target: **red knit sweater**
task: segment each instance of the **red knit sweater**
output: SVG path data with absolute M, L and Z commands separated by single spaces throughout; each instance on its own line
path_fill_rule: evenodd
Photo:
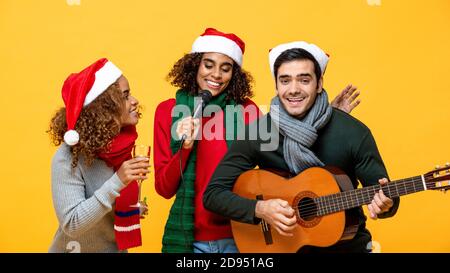
M 225 140 L 206 140 L 207 133 L 203 132 L 203 138 L 198 141 L 197 148 L 195 191 L 194 206 L 195 210 L 194 235 L 196 241 L 206 241 L 223 239 L 232 237 L 231 227 L 229 220 L 206 210 L 203 205 L 203 193 L 213 174 L 216 168 L 227 151 L 227 144 Z M 170 99 L 160 103 L 156 110 L 154 118 L 154 143 L 153 147 L 154 155 L 155 183 L 155 188 L 158 193 L 165 198 L 170 199 L 175 195 L 179 185 L 180 177 L 179 162 L 180 152 L 173 154 L 170 146 L 171 140 L 171 131 L 172 121 L 171 112 L 176 103 L 176 99 Z M 244 118 L 245 124 L 249 124 L 262 114 L 254 102 L 248 99 L 243 105 L 245 110 L 255 114 L 244 114 Z M 219 112 L 214 117 L 202 117 L 202 123 L 203 127 L 210 119 L 218 119 L 218 121 L 223 121 L 223 112 Z M 183 171 L 192 149 L 184 149 L 182 153 L 182 165 Z M 224 135 L 224 127 L 215 129 L 214 135 Z

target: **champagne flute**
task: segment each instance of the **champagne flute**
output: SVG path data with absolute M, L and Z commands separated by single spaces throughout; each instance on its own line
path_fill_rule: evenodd
M 143 157 L 150 158 L 151 148 L 149 145 L 137 144 L 135 145 L 134 145 L 132 154 L 134 158 L 139 157 Z M 136 207 L 140 209 L 141 213 L 142 215 L 142 213 L 147 206 L 146 198 L 143 199 L 145 200 L 141 200 L 141 187 L 143 180 L 137 180 L 139 192 L 138 190 L 138 201 L 135 205 L 131 205 L 131 207 Z

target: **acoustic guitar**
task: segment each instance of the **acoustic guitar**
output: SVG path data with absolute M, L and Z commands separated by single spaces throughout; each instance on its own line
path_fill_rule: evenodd
M 392 198 L 427 190 L 440 190 L 445 191 L 450 189 L 450 167 L 448 163 L 445 167 L 439 168 L 422 175 L 390 182 L 382 186 L 377 185 L 355 189 L 347 175 L 339 169 L 331 167 L 315 167 L 307 169 L 296 176 L 291 178 L 287 178 L 266 170 L 259 169 L 247 171 L 240 175 L 233 188 L 233 192 L 245 198 L 263 200 L 278 198 L 288 201 L 290 205 L 296 212 L 297 224 L 293 231 L 294 237 L 282 236 L 266 222 L 262 220 L 259 225 L 248 224 L 235 221 L 231 221 L 233 235 L 240 253 L 258 253 L 262 252 L 275 253 L 285 253 L 296 252 L 306 245 L 322 247 L 332 246 L 341 240 L 353 239 L 358 227 L 357 219 L 351 217 L 350 209 L 369 204 L 380 188 L 387 197 Z

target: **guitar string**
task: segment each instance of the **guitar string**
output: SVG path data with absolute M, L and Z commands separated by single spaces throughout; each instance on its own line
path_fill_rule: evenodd
M 362 195 L 363 191 L 360 198 L 356 192 L 348 196 L 338 194 L 340 193 L 320 197 L 318 198 L 314 198 L 315 202 L 311 203 L 310 201 L 307 205 L 300 206 L 296 206 L 302 211 L 300 212 L 306 213 L 313 210 L 316 211 L 321 209 L 317 209 L 318 206 L 324 210 L 330 211 L 342 207 L 342 205 L 347 206 L 356 201 L 360 201 L 362 199 L 365 203 L 361 205 L 369 204 L 373 197 L 366 196 Z M 414 186 L 407 185 L 405 188 L 397 189 L 401 196 L 403 192 L 406 193 L 411 190 L 416 189 Z M 379 187 L 375 187 L 369 191 L 364 192 L 367 194 L 374 195 L 379 191 Z
M 354 201 L 360 199 L 359 195 L 366 199 L 365 194 L 373 194 L 377 193 L 381 188 L 385 194 L 391 191 L 385 186 L 380 187 L 380 185 L 377 185 L 370 189 L 368 188 L 362 188 L 352 191 L 347 191 L 341 192 L 319 197 L 313 199 L 315 200 L 325 202 L 333 201 L 334 203 L 339 202 L 341 203 L 346 200 Z M 419 189 L 421 192 L 423 189 L 423 187 L 419 188 L 414 185 L 404 185 L 400 188 L 396 187 L 395 192 L 401 193 L 399 192 L 405 193 L 409 191 Z M 316 206 L 316 204 L 312 204 L 309 206 Z M 345 194 L 349 192 L 353 192 L 350 194 Z M 328 200 L 324 199 L 328 197 Z M 392 189 L 393 193 L 394 189 Z M 369 192 L 372 191 L 373 193 Z M 340 200 L 337 199 L 340 198 Z
M 418 185 L 411 184 L 407 184 L 403 183 L 401 186 L 399 182 L 391 182 L 390 184 L 381 186 L 382 185 L 376 185 L 371 188 L 362 188 L 351 191 L 347 191 L 341 192 L 319 197 L 314 199 L 319 201 L 323 199 L 323 202 L 328 202 L 332 200 L 325 200 L 325 198 L 333 199 L 334 198 L 333 202 L 339 202 L 341 203 L 346 200 L 354 201 L 359 199 L 358 195 L 360 195 L 364 198 L 367 198 L 364 194 L 368 193 L 373 195 L 381 189 L 383 189 L 383 192 L 390 195 L 391 190 L 399 193 L 399 191 L 403 193 L 403 189 L 405 194 L 413 189 L 415 193 L 418 188 L 421 192 L 423 189 L 422 184 Z M 428 188 L 436 182 L 427 182 Z M 415 182 L 422 182 L 419 180 L 412 180 Z M 316 206 L 316 204 L 311 204 L 312 206 Z M 396 187 L 395 189 L 393 188 L 394 184 Z M 350 195 L 346 193 L 352 192 Z M 336 199 L 340 198 L 340 200 Z M 372 191 L 373 193 L 369 192 Z
M 405 183 L 402 184 L 402 182 L 421 182 L 421 180 L 417 179 L 410 179 L 410 181 L 404 181 L 400 182 L 394 181 L 396 182 L 390 182 L 389 184 L 385 185 L 373 185 L 371 189 L 367 187 L 363 188 L 361 188 L 350 191 L 339 192 L 334 194 L 326 195 L 329 196 L 343 194 L 347 192 L 352 192 L 356 194 L 357 194 L 358 191 L 367 191 L 374 190 L 378 191 L 382 186 L 388 193 L 390 191 L 388 187 L 391 187 L 396 186 L 397 189 L 400 184 L 404 186 L 405 188 Z M 408 187 L 411 185 L 407 185 Z M 412 185 L 413 187 L 415 186 L 413 185 Z M 327 196 L 322 196 L 325 197 Z
M 307 218 L 313 216 L 321 216 L 334 213 L 345 210 L 345 208 L 342 208 L 339 203 L 343 203 L 341 201 L 333 200 L 336 203 L 332 204 L 324 204 L 328 201 L 323 201 L 321 205 L 319 200 L 319 205 L 315 203 L 308 206 L 313 206 L 306 209 L 303 207 L 297 207 L 299 210 L 300 215 L 304 218 Z M 365 202 L 369 203 L 371 203 L 367 201 L 373 200 L 372 198 L 364 197 L 363 197 Z M 351 202 L 352 202 L 359 199 L 355 199 L 353 198 L 350 200 L 346 199 Z M 319 213 L 319 212 L 323 212 L 324 213 Z M 331 201 L 329 199 L 328 202 Z M 347 202 L 348 206 L 349 202 Z M 320 208 L 316 207 L 320 206 Z
M 340 208 L 350 205 L 355 201 L 359 201 L 362 199 L 358 197 L 356 192 L 344 197 L 344 192 L 334 194 L 312 199 L 312 200 L 316 200 L 319 202 L 313 202 L 303 206 L 298 205 L 299 213 L 305 218 L 313 216 L 317 216 L 317 212 L 322 211 L 326 213 L 320 215 L 324 215 L 333 213 L 345 210 Z M 413 190 L 416 192 L 416 186 L 412 184 L 403 184 L 401 187 L 396 189 L 400 197 L 402 194 L 400 193 L 406 193 Z M 373 200 L 373 197 L 365 196 L 361 195 L 365 205 L 370 203 L 369 201 Z M 372 193 L 368 191 L 373 191 L 375 193 L 379 191 L 381 185 L 376 185 L 365 193 Z M 427 186 L 432 186 L 436 182 L 426 182 Z M 334 200 L 329 197 L 335 195 Z M 392 185 L 399 182 L 392 182 L 390 185 Z M 326 204 L 326 202 L 334 202 L 331 204 Z M 425 190 L 421 186 L 420 191 Z M 324 200 L 327 196 L 330 200 Z M 342 194 L 340 198 L 337 195 Z M 414 181 L 418 183 L 418 180 Z M 347 203 L 345 206 L 344 202 Z M 385 190 L 387 188 L 382 188 Z M 341 200 L 337 199 L 341 198 Z M 364 188 L 360 189 L 363 190 Z

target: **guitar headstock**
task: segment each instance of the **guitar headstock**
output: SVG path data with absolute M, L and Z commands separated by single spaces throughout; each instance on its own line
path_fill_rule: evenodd
M 432 190 L 440 190 L 444 192 L 445 192 L 450 189 L 450 164 L 446 162 L 446 165 L 442 167 L 438 166 L 436 166 L 435 170 L 429 172 L 423 175 L 426 183 L 427 189 Z

